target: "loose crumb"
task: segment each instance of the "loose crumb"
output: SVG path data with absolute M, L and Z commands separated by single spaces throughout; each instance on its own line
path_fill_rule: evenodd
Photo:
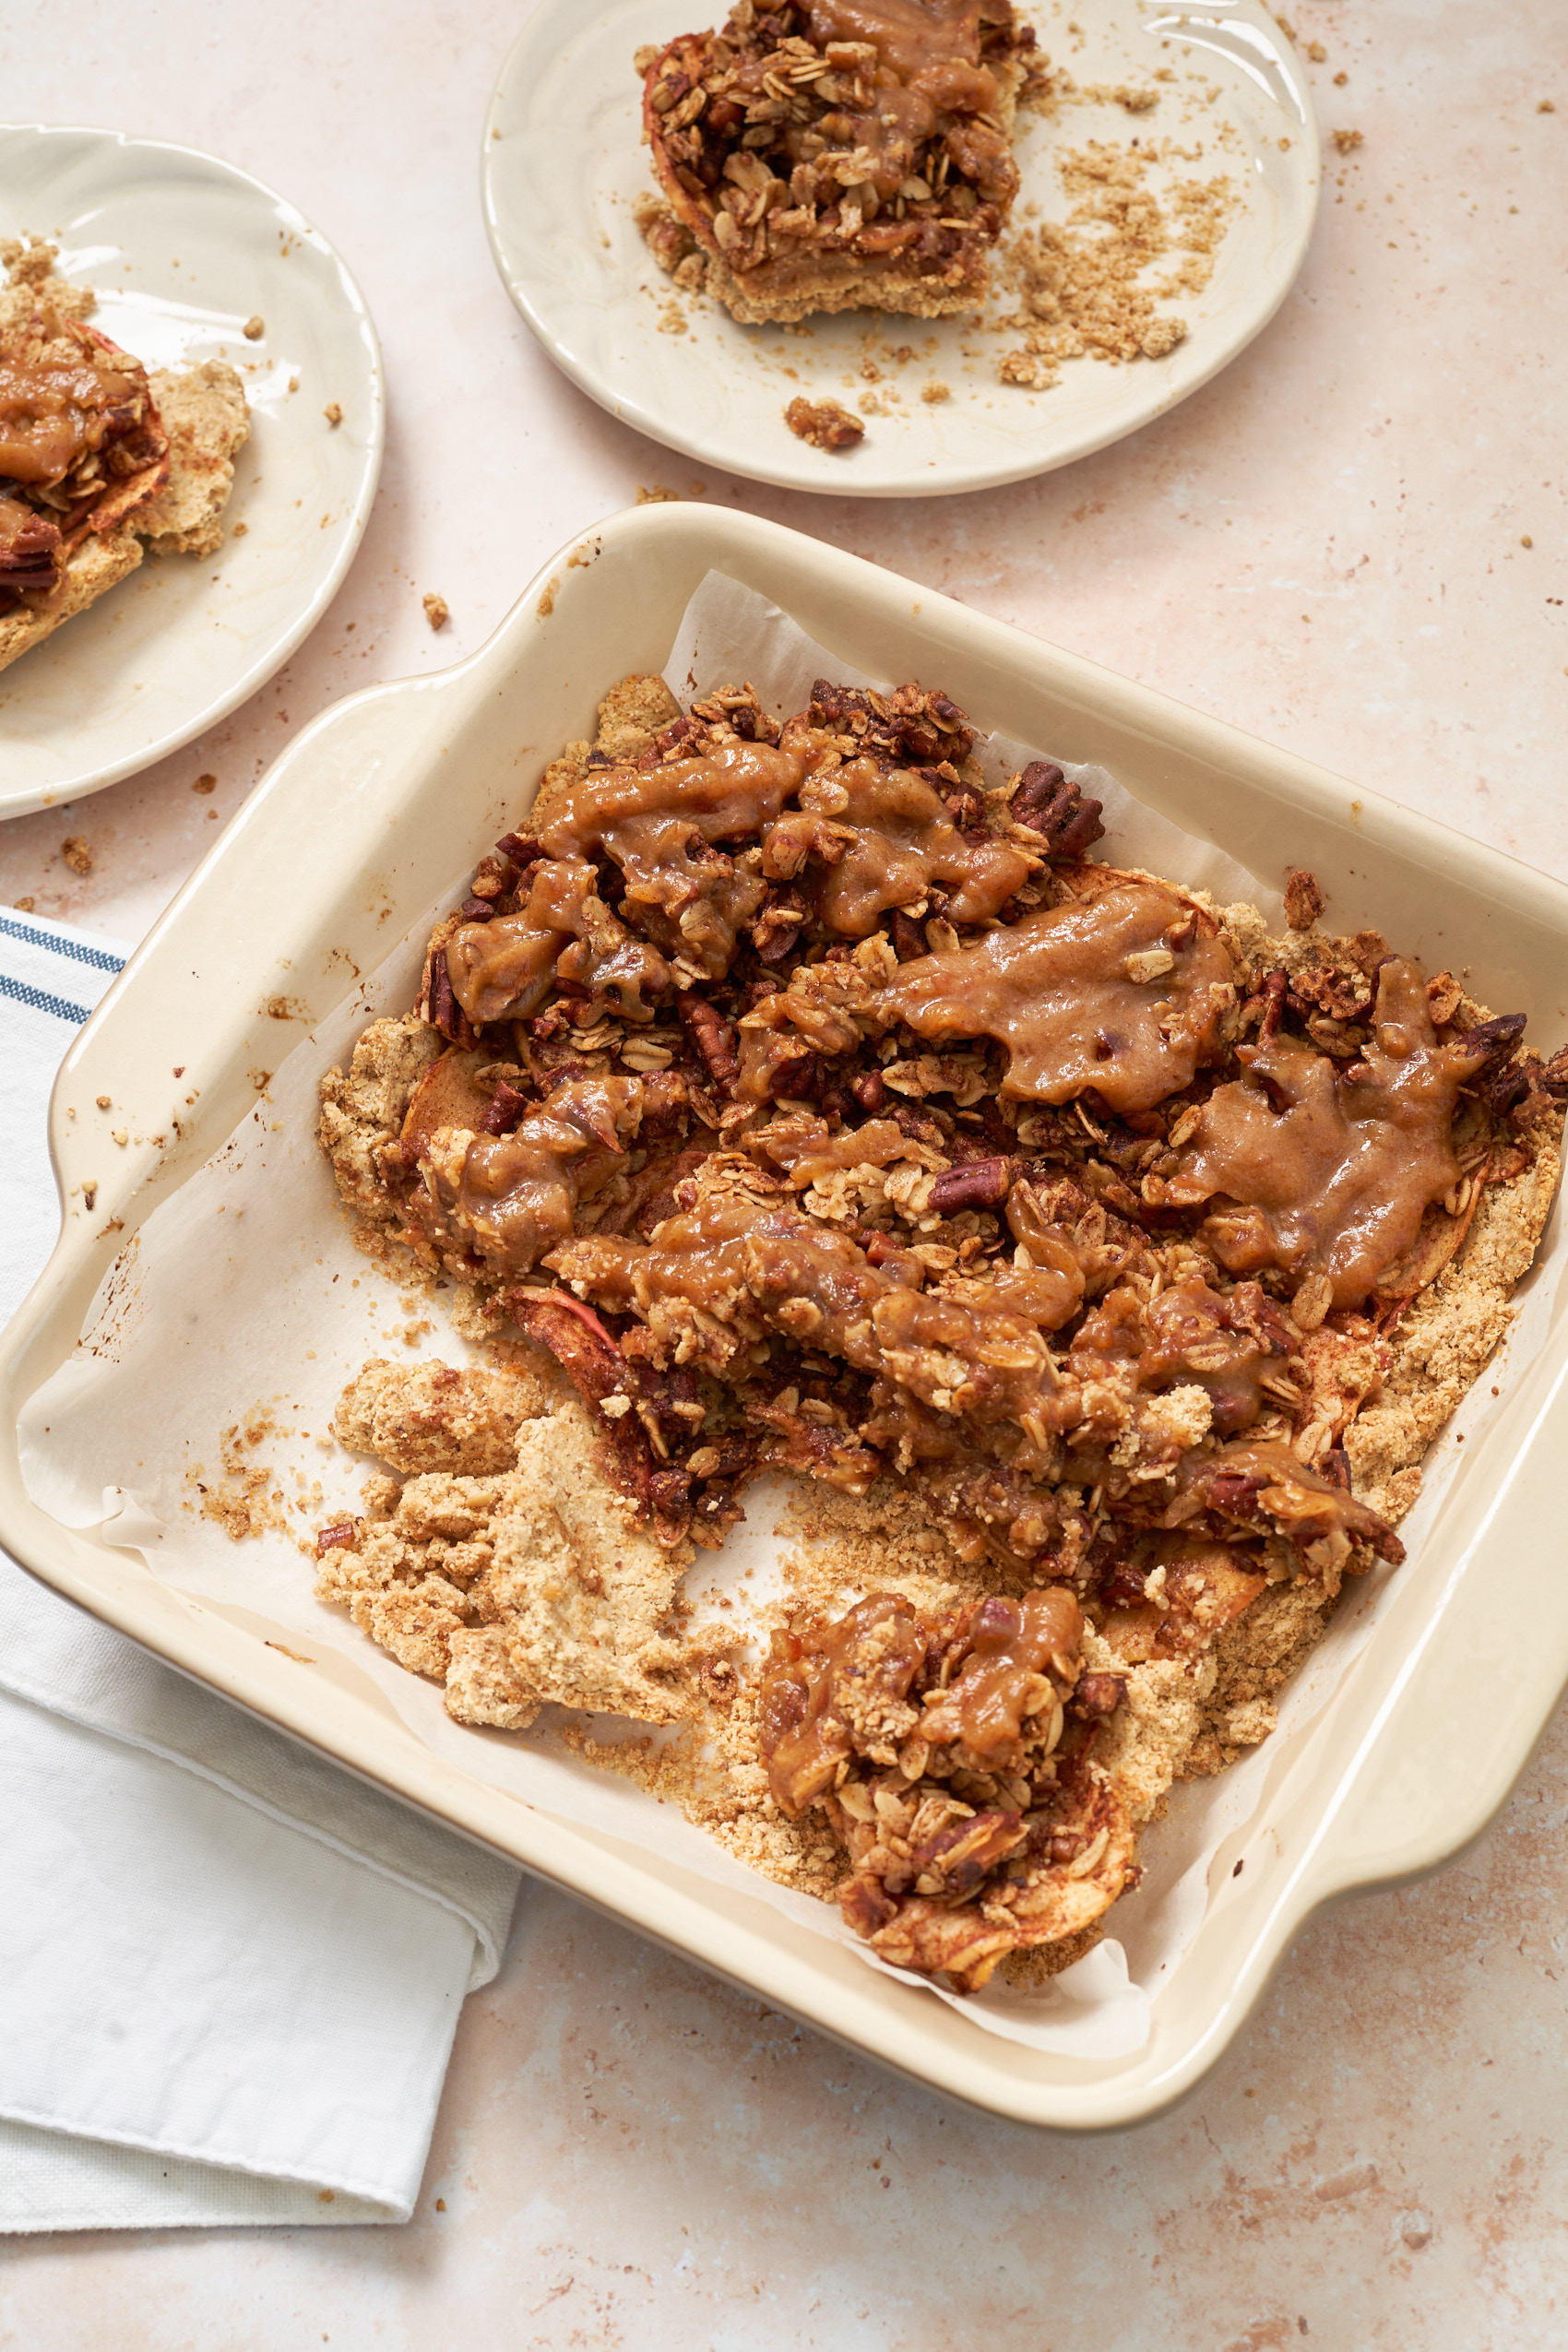
M 61 854 L 65 863 L 77 874 L 85 876 L 92 872 L 94 862 L 90 848 L 84 836 L 66 837 L 61 846 Z
M 215 790 L 218 780 L 216 775 L 210 772 L 204 772 L 196 778 L 191 788 L 194 792 L 199 795 L 209 795 Z
M 843 451 L 858 445 L 864 438 L 864 426 L 861 420 L 831 399 L 813 403 L 799 396 L 790 402 L 784 412 L 785 421 L 795 436 L 820 449 L 832 452 Z
M 17 898 L 13 903 L 16 910 L 30 913 L 35 910 L 35 899 L 30 895 Z
M 322 412 L 329 425 L 335 429 L 342 422 L 343 410 L 339 403 L 334 400 L 327 405 Z
M 260 339 L 266 331 L 264 319 L 259 315 L 253 315 L 245 323 L 243 329 L 244 336 L 247 340 L 255 341 Z M 291 389 L 294 388 L 295 378 L 291 384 Z
M 422 607 L 432 631 L 438 631 L 446 624 L 450 617 L 449 606 L 442 596 L 434 592 L 427 592 L 422 599 Z
M 932 377 L 921 387 L 921 399 L 928 405 L 938 405 L 951 398 L 950 386 L 940 378 Z
M 1308 42 L 1307 54 L 1310 62 L 1321 64 L 1326 61 L 1328 52 L 1321 42 L 1314 40 Z
M 1533 538 L 1528 534 L 1523 534 L 1519 542 L 1521 547 L 1527 550 L 1533 547 Z
M 1291 867 L 1288 870 L 1284 898 L 1288 927 L 1294 932 L 1310 930 L 1317 921 L 1324 909 L 1324 897 L 1315 876 L 1310 870 Z
M 636 490 L 636 505 L 640 506 L 651 504 L 665 503 L 679 503 L 681 494 L 675 491 L 661 485 L 646 486 L 638 484 Z
M 244 536 L 248 535 L 248 525 L 242 521 L 235 524 L 232 529 L 231 536 L 237 539 Z
M 1038 392 L 1057 384 L 1061 362 L 1087 356 L 1114 363 L 1165 357 L 1187 336 L 1186 321 L 1156 315 L 1159 300 L 1204 291 L 1237 196 L 1228 176 L 1180 181 L 1160 199 L 1147 183 L 1154 154 L 1092 141 L 1084 150 L 1065 150 L 1058 160 L 1072 207 L 1064 224 L 1042 222 L 1016 237 L 1004 266 L 1019 299 L 1017 310 L 997 322 L 1001 330 L 1022 340 L 998 362 L 1001 381 Z M 1146 274 L 1156 262 L 1165 263 L 1165 275 L 1149 282 Z
M 1360 148 L 1364 142 L 1364 135 L 1358 129 L 1336 129 L 1331 134 L 1332 142 L 1341 155 L 1348 154 Z

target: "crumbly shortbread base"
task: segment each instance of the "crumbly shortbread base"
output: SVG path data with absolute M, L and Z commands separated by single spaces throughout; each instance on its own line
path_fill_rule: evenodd
M 598 1470 L 593 1423 L 576 1398 L 517 1427 L 513 1469 L 493 1476 L 421 1469 L 399 1489 L 394 1479 L 372 1479 L 355 1548 L 323 1551 L 317 1598 L 347 1607 L 357 1624 L 406 1668 L 442 1682 L 447 1709 L 457 1720 L 514 1729 L 527 1728 L 545 1702 L 663 1724 L 689 1717 L 695 1704 L 687 1652 L 673 1619 L 690 1549 L 668 1550 L 642 1530 L 631 1508 Z M 401 1462 L 438 1457 L 438 1416 L 425 1405 L 415 1442 L 397 1449 Z M 471 1457 L 483 1440 L 469 1424 L 453 1429 L 449 1459 Z
M 809 316 L 861 310 L 927 318 L 950 316 L 972 310 L 987 297 L 990 278 L 983 266 L 953 284 L 929 275 L 861 272 L 851 276 L 824 272 L 805 279 L 788 292 L 749 289 L 715 256 L 703 255 L 704 267 L 681 279 L 682 290 L 707 296 L 720 303 L 739 324 L 794 324 Z
M 249 436 L 250 416 L 241 379 L 232 366 L 214 358 L 183 373 L 153 372 L 148 381 L 171 445 L 170 476 L 162 490 L 135 515 L 133 527 L 154 554 L 210 554 L 222 542 L 221 517 L 232 487 L 234 457 Z
M 46 608 L 20 606 L 0 616 L 0 671 L 38 646 L 135 571 L 143 561 L 143 543 L 127 527 L 105 535 L 89 534 L 69 557 L 64 580 Z

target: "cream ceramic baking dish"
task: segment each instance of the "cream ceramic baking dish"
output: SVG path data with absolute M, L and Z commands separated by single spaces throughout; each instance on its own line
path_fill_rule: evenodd
M 1336 925 L 1375 925 L 1411 952 L 1468 972 L 1479 998 L 1526 1014 L 1543 1044 L 1568 1034 L 1568 889 L 1219 723 L 835 550 L 764 522 L 692 505 L 659 505 L 612 517 L 539 576 L 484 648 L 445 673 L 367 691 L 326 712 L 288 748 L 115 984 L 68 1054 L 54 1098 L 51 1138 L 65 1210 L 55 1254 L 6 1335 L 0 1541 L 49 1584 L 202 1681 L 540 1874 L 878 2060 L 997 2114 L 1064 2129 L 1111 2128 L 1150 2116 L 1188 2090 L 1235 2035 L 1287 1942 L 1315 1907 L 1340 1893 L 1430 1871 L 1479 1832 L 1503 1800 L 1568 1675 L 1568 1586 L 1555 1556 L 1553 1486 L 1568 1422 L 1568 1307 L 1555 1303 L 1539 1343 L 1500 1378 L 1503 1395 L 1465 1450 L 1435 1526 L 1388 1590 L 1373 1633 L 1307 1720 L 1269 1742 L 1252 1812 L 1216 1844 L 1196 1931 L 1153 2002 L 1150 2040 L 1132 2057 L 1094 2060 L 1051 2055 L 975 2031 L 958 2013 L 739 1893 L 527 1805 L 432 1754 L 361 1676 L 267 1645 L 263 1621 L 198 1605 L 159 1582 L 137 1555 L 56 1523 L 27 1496 L 14 1429 L 21 1405 L 69 1354 L 103 1272 L 148 1213 L 216 1149 L 255 1103 L 254 1074 L 277 1055 L 267 1004 L 284 992 L 319 1021 L 342 1004 L 446 873 L 460 881 L 477 846 L 517 819 L 543 763 L 564 740 L 590 733 L 596 700 L 620 674 L 662 666 L 685 602 L 710 568 L 755 588 L 863 672 L 938 681 L 987 726 L 1065 758 L 1103 763 L 1133 794 L 1270 878 L 1309 863 L 1331 891 Z M 90 1169 L 69 1103 L 110 1092 L 141 1143 Z

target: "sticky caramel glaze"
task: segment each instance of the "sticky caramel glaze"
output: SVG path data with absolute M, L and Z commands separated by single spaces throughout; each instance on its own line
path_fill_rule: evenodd
M 1297 1457 L 1283 1440 L 1243 1440 L 1208 1455 L 1188 1455 L 1176 1471 L 1176 1497 L 1166 1516 L 1171 1526 L 1191 1516 L 1194 1503 L 1252 1530 L 1277 1531 L 1297 1547 L 1311 1564 L 1336 1569 L 1350 1562 L 1352 1544 L 1362 1544 L 1396 1565 L 1405 1559 L 1404 1547 L 1386 1522 L 1353 1495 Z
M 716 753 L 648 769 L 620 766 L 588 777 L 558 800 L 536 833 L 547 860 L 534 873 L 527 905 L 516 914 L 459 928 L 446 946 L 453 993 L 472 1023 L 525 1017 L 542 1001 L 557 970 L 580 980 L 628 1019 L 647 1020 L 651 998 L 674 982 L 659 949 L 687 950 L 710 978 L 721 978 L 734 951 L 736 930 L 760 905 L 764 885 L 711 849 L 720 840 L 756 832 L 776 818 L 806 773 L 805 760 L 764 744 L 737 742 Z M 658 947 L 636 942 L 598 897 L 598 876 L 586 853 L 603 849 L 622 870 L 628 906 L 659 940 Z M 707 857 L 692 856 L 694 838 L 707 848 Z M 580 944 L 558 963 L 569 937 Z
M 1080 1417 L 1077 1394 L 1060 1388 L 1042 1331 L 1067 1322 L 1081 1299 L 1082 1282 L 1052 1269 L 999 1268 L 989 1280 L 950 1280 L 940 1289 L 923 1291 L 924 1267 L 909 1253 L 897 1250 L 878 1265 L 859 1244 L 804 1216 L 781 1195 L 761 1199 L 724 1190 L 658 1225 L 647 1245 L 624 1237 L 588 1236 L 556 1249 L 546 1262 L 574 1290 L 613 1311 L 637 1313 L 679 1361 L 700 1360 L 719 1371 L 766 1328 L 841 1359 L 857 1371 L 887 1376 L 936 1411 L 1016 1424 L 1039 1446 Z
M 1153 885 L 1128 883 L 1091 898 L 1044 910 L 986 935 L 979 944 L 913 960 L 871 1001 L 873 1017 L 887 1028 L 899 1021 L 928 1040 L 988 1035 L 1006 1046 L 1010 1058 L 1003 1096 L 1059 1104 L 1092 1087 L 1114 1111 L 1144 1111 L 1185 1087 L 1217 1045 L 1219 1016 L 1232 996 L 1232 969 L 1226 947 L 1187 904 Z M 1129 958 L 1166 956 L 1170 967 L 1145 980 Z
M 645 1088 L 641 1080 L 606 1078 L 567 1082 L 506 1136 L 488 1136 L 457 1128 L 440 1128 L 424 1139 L 420 1160 L 422 1184 L 409 1202 L 409 1218 L 437 1248 L 510 1273 L 527 1273 L 542 1254 L 570 1235 L 578 1201 L 604 1180 L 636 1134 L 643 1114 Z
M 890 909 L 920 906 L 933 883 L 949 893 L 944 913 L 955 922 L 980 922 L 992 917 L 1028 878 L 1031 863 L 1004 842 L 989 836 L 968 841 L 953 824 L 940 795 L 917 775 L 862 757 L 849 762 L 809 788 L 810 797 L 835 813 L 821 853 L 831 860 L 817 885 L 817 909 L 825 928 L 843 937 L 866 938 Z M 765 872 L 770 868 L 769 847 L 765 849 Z
M 1459 1088 L 1476 1064 L 1461 1045 L 1438 1044 L 1420 969 L 1407 959 L 1391 958 L 1380 970 L 1372 1039 L 1361 1063 L 1348 1068 L 1283 1035 L 1237 1050 L 1245 1076 L 1215 1089 L 1167 1195 L 1174 1204 L 1216 1203 L 1204 1229 L 1222 1265 L 1236 1275 L 1275 1266 L 1293 1275 L 1325 1274 L 1338 1307 L 1358 1305 L 1415 1241 L 1424 1208 L 1452 1190 L 1460 1173 L 1451 1139 Z
M 819 48 L 830 42 L 870 43 L 879 57 L 871 111 L 826 114 L 817 127 L 822 133 L 869 156 L 868 179 L 884 203 L 897 196 L 920 148 L 948 120 L 947 143 L 953 160 L 987 199 L 1006 207 L 1017 191 L 1017 172 L 1005 141 L 995 125 L 974 118 L 996 116 L 1002 99 L 995 75 L 980 62 L 979 0 L 938 0 L 929 6 L 913 0 L 819 0 L 811 12 L 811 38 Z M 793 154 L 797 144 L 786 133 L 785 146 Z
M 1056 1697 L 1048 1675 L 1067 1685 L 1075 1680 L 1083 1621 L 1075 1598 L 1063 1587 L 1028 1592 L 1020 1603 L 992 1596 L 979 1608 L 970 1633 L 971 1650 L 936 1705 L 928 1706 L 919 1728 L 921 1739 L 934 1745 L 956 1742 L 979 1763 L 1005 1770 L 1017 1760 L 1024 1717 L 1051 1705 Z
M 867 43 L 874 47 L 884 66 L 906 84 L 931 68 L 950 62 L 979 63 L 980 0 L 813 0 L 810 8 L 810 40 L 819 50 L 830 42 Z
M 148 392 L 142 371 L 89 331 L 61 327 L 54 322 L 38 321 L 34 330 L 48 334 L 43 354 L 33 362 L 13 357 L 0 361 L 0 477 L 32 487 L 46 488 L 60 482 L 80 458 L 101 448 L 115 426 L 138 422 L 137 403 Z M 71 356 L 55 356 L 68 347 Z
M 1214 1430 L 1225 1436 L 1252 1426 L 1264 1408 L 1264 1383 L 1288 1366 L 1289 1346 L 1280 1316 L 1255 1283 L 1243 1283 L 1227 1299 L 1194 1278 L 1172 1284 L 1146 1303 L 1129 1289 L 1112 1289 L 1078 1329 L 1068 1359 L 1072 1375 L 1082 1382 L 1099 1377 L 1111 1363 L 1135 1364 L 1137 1386 L 1150 1394 L 1188 1383 L 1205 1387 L 1212 1400 Z
M 871 1595 L 836 1624 L 817 1627 L 802 1638 L 784 1637 L 785 1657 L 776 1656 L 762 1681 L 759 1709 L 759 1751 L 774 1798 L 791 1819 L 834 1786 L 840 1764 L 855 1753 L 855 1730 L 871 1745 L 880 1731 L 888 1746 L 914 1721 L 907 1695 L 926 1657 L 926 1636 L 911 1605 L 900 1596 Z

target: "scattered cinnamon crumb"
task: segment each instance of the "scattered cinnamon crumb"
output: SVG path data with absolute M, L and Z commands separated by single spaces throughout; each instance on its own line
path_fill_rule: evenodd
M 1530 549 L 1533 545 L 1533 540 L 1530 534 L 1522 534 L 1519 543 L 1523 549 Z
M 1537 113 L 1553 113 L 1556 110 L 1554 101 L 1549 98 L 1544 98 L 1538 102 Z
M 560 585 L 559 576 L 552 576 L 539 600 L 536 610 L 540 617 L 548 618 L 552 614 L 556 597 Z
M 864 436 L 864 424 L 835 401 L 826 400 L 814 404 L 799 396 L 790 401 L 783 413 L 789 428 L 797 437 L 824 451 L 840 451 L 855 446 Z
M 244 522 L 239 522 L 233 526 L 231 535 L 233 539 L 248 535 L 248 525 Z
M 65 863 L 77 874 L 84 876 L 91 873 L 94 861 L 89 846 L 84 836 L 66 837 L 61 846 L 61 854 Z
M 1364 144 L 1364 135 L 1358 129 L 1336 129 L 1331 134 L 1332 142 L 1341 155 L 1348 154 Z
M 245 339 L 254 342 L 260 339 L 265 333 L 265 320 L 259 315 L 253 315 L 244 324 L 243 333 Z
M 293 394 L 299 392 L 301 380 L 297 374 L 290 376 L 288 387 L 290 394 Z
M 636 490 L 636 505 L 640 506 L 650 504 L 666 503 L 679 503 L 680 493 L 661 485 L 646 486 L 638 484 Z
M 1345 70 L 1339 70 L 1333 78 L 1335 85 L 1338 87 L 1344 87 L 1348 85 L 1348 76 Z
M 1309 869 L 1289 868 L 1287 875 L 1284 900 L 1288 926 L 1293 931 L 1310 930 L 1323 913 L 1325 900 L 1314 875 Z
M 1002 381 L 1039 392 L 1057 383 L 1060 362 L 1087 356 L 1117 363 L 1166 356 L 1186 336 L 1185 321 L 1156 315 L 1160 300 L 1199 293 L 1206 287 L 1236 196 L 1229 177 L 1181 180 L 1160 199 L 1147 183 L 1156 155 L 1092 140 L 1084 150 L 1063 150 L 1058 161 L 1072 208 L 1063 224 L 1042 222 L 1015 238 L 1004 263 L 1020 299 L 1018 310 L 997 322 L 1004 332 L 1021 336 L 1021 348 L 1007 352 L 998 365 Z M 1146 274 L 1158 261 L 1167 273 L 1150 282 Z
M 446 624 L 450 617 L 449 606 L 442 596 L 434 592 L 427 592 L 422 599 L 422 607 L 432 631 L 438 631 Z
M 191 788 L 194 792 L 202 796 L 209 795 L 215 790 L 218 780 L 215 774 L 208 772 L 204 772 L 196 778 Z
M 1139 347 L 1144 356 L 1153 359 L 1165 356 L 1185 339 L 1188 330 L 1185 321 L 1178 319 L 1158 318 L 1153 321 L 1141 338 Z
M 17 898 L 13 903 L 16 910 L 30 913 L 35 910 L 35 899 L 30 895 Z
M 947 401 L 951 397 L 950 386 L 940 378 L 932 377 L 921 387 L 921 398 L 925 404 L 935 405 Z
M 96 1107 L 106 1111 L 112 1107 L 112 1098 L 107 1095 L 101 1095 L 95 1098 Z
M 343 413 L 342 408 L 339 402 L 333 401 L 327 405 L 323 411 L 325 417 L 330 427 L 335 428 L 341 424 Z
M 1322 42 L 1314 40 L 1308 42 L 1307 54 L 1310 62 L 1321 64 L 1326 61 L 1327 52 Z

